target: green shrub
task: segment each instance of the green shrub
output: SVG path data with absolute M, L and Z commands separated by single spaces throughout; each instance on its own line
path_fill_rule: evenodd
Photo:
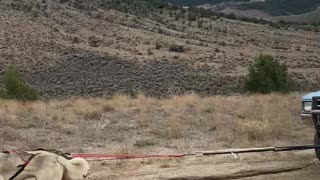
M 4 89 L 0 91 L 0 96 L 3 98 L 10 99 L 25 100 L 23 101 L 30 100 L 37 100 L 38 98 L 38 93 L 24 82 L 21 76 L 14 66 L 9 66 L 5 74 L 4 75 L 3 81 L 4 85 Z
M 202 28 L 204 23 L 204 20 L 198 20 L 197 23 L 198 28 Z
M 249 66 L 249 73 L 247 76 L 245 83 L 245 90 L 249 92 L 262 93 L 280 92 L 285 93 L 291 91 L 293 86 L 293 82 L 289 79 L 286 65 L 281 64 L 270 55 L 266 55 L 260 54 L 255 60 L 253 64 Z
M 158 51 L 161 47 L 161 43 L 158 41 L 156 41 L 155 46 L 155 47 Z
M 97 37 L 93 36 L 89 36 L 88 39 L 89 46 L 94 47 L 99 47 L 100 41 Z
M 191 12 L 189 12 L 188 15 L 188 20 L 191 21 L 196 21 L 197 19 L 197 15 L 195 13 Z
M 235 20 L 239 18 L 235 15 L 237 14 L 231 13 L 230 14 L 226 14 L 225 16 L 226 18 Z
M 184 51 L 184 46 L 176 44 L 171 44 L 169 48 L 169 51 L 176 52 L 184 52 L 185 50 Z

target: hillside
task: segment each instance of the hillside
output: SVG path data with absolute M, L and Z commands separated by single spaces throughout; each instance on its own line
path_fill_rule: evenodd
M 297 14 L 295 15 L 310 12 L 316 10 L 320 1 L 318 0 L 302 0 L 304 1 L 298 0 L 265 0 L 267 1 L 259 2 L 255 2 L 248 4 L 245 5 L 246 7 L 256 9 L 263 10 L 269 13 L 274 16 L 288 15 Z
M 320 24 L 320 10 L 316 10 L 311 12 L 299 15 L 284 16 L 273 18 L 276 20 L 282 20 L 288 22 L 298 23 L 305 24 Z
M 295 14 L 301 14 L 316 10 L 320 1 L 318 0 L 263 0 L 168 0 L 166 1 L 181 5 L 192 6 L 197 6 L 207 4 L 211 5 L 215 5 L 219 4 L 219 8 L 226 8 L 235 7 L 240 10 L 247 9 L 251 9 L 260 10 L 270 14 L 274 16 L 288 15 Z
M 244 16 L 253 16 L 257 15 L 263 18 L 270 16 L 275 16 L 296 15 L 306 13 L 313 11 L 317 9 L 320 2 L 319 0 L 302 0 L 304 1 L 298 0 L 167 0 L 172 3 L 180 5 L 193 6 L 205 6 L 212 9 L 217 10 L 215 11 L 230 12 L 237 14 L 235 15 Z
M 247 17 L 258 18 L 262 18 L 268 20 L 272 19 L 270 14 L 262 10 L 252 9 L 244 9 L 233 7 L 227 7 L 222 10 L 218 11 L 221 12 L 222 12 L 226 14 L 230 14 L 232 13 L 236 15 L 238 17 Z M 209 7 L 209 9 L 212 9 L 212 8 Z M 213 8 L 214 11 L 216 9 L 214 8 Z
M 189 21 L 187 13 L 181 9 L 165 8 L 158 6 L 126 4 L 104 4 L 99 1 L 85 2 L 74 4 L 70 0 L 63 3 L 52 1 L 40 1 L 36 3 L 26 0 L 24 1 L 0 1 L 0 20 L 1 32 L 0 47 L 0 74 L 4 73 L 7 65 L 14 64 L 21 70 L 28 83 L 38 89 L 43 98 L 56 98 L 70 96 L 110 96 L 116 94 L 124 94 L 135 95 L 139 93 L 158 97 L 189 92 L 196 92 L 203 95 L 230 94 L 236 94 L 242 92 L 244 78 L 247 72 L 247 67 L 259 53 L 266 53 L 271 54 L 281 61 L 287 64 L 291 75 L 297 83 L 297 90 L 304 91 L 319 89 L 320 73 L 318 69 L 320 65 L 317 34 L 309 31 L 276 29 L 267 25 L 262 25 L 220 18 L 204 18 L 193 21 Z
M 213 5 L 221 3 L 230 2 L 235 2 L 235 0 L 163 0 L 166 2 L 172 3 L 180 5 L 189 6 L 196 6 L 205 4 L 209 4 Z M 248 2 L 251 0 L 236 0 L 236 2 Z

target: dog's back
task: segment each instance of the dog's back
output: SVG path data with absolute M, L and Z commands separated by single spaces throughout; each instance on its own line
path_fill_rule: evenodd
M 57 156 L 54 154 L 39 154 L 35 156 L 25 168 L 23 172 L 19 175 L 17 176 L 16 180 L 23 180 L 27 178 L 33 177 L 38 180 L 61 180 L 63 175 L 64 171 L 63 167 L 58 163 L 57 162 Z

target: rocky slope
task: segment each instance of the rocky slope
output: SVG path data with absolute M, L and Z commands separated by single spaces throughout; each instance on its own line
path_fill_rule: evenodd
M 28 83 L 37 88 L 44 98 L 51 98 L 71 96 L 107 96 L 119 93 L 134 95 L 141 92 L 153 96 L 165 96 L 171 94 L 178 94 L 193 91 L 204 95 L 227 94 L 241 93 L 248 66 L 259 53 L 267 53 L 273 55 L 282 62 L 287 64 L 291 75 L 297 83 L 297 90 L 304 91 L 319 89 L 320 72 L 317 70 L 320 66 L 318 42 L 318 33 L 289 29 L 276 29 L 267 25 L 261 25 L 225 19 L 211 19 L 203 18 L 196 21 L 189 21 L 186 14 L 177 10 L 170 10 L 164 9 L 157 11 L 147 12 L 145 16 L 136 16 L 111 9 L 93 5 L 88 9 L 79 8 L 66 3 L 51 1 L 42 1 L 26 6 L 8 4 L 9 1 L 0 1 L 0 62 L 0 74 L 4 73 L 7 65 L 14 64 L 22 71 Z M 174 46 L 183 46 L 183 52 L 169 51 Z M 178 13 L 183 15 L 177 18 Z

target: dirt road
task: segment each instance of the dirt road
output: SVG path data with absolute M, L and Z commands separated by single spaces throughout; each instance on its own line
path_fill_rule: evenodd
M 320 164 L 318 163 L 313 166 L 301 170 L 289 172 L 282 173 L 278 174 L 268 175 L 264 175 L 256 177 L 247 178 L 243 178 L 243 180 L 264 180 L 271 179 L 275 180 L 279 179 L 284 180 L 318 180 L 320 177 Z
M 101 180 L 116 180 L 120 179 L 137 180 L 151 180 L 155 179 L 164 180 L 222 180 L 230 179 L 259 180 L 273 179 L 290 180 L 295 179 L 299 180 L 304 179 L 312 180 L 319 179 L 320 175 L 320 162 L 316 159 L 312 150 L 308 151 L 298 152 L 267 153 L 244 154 L 239 157 L 230 155 L 217 156 L 213 157 L 194 157 L 179 159 L 172 159 L 164 160 L 156 159 L 120 161 L 110 161 L 92 162 L 91 164 L 93 169 L 90 175 L 90 179 Z

